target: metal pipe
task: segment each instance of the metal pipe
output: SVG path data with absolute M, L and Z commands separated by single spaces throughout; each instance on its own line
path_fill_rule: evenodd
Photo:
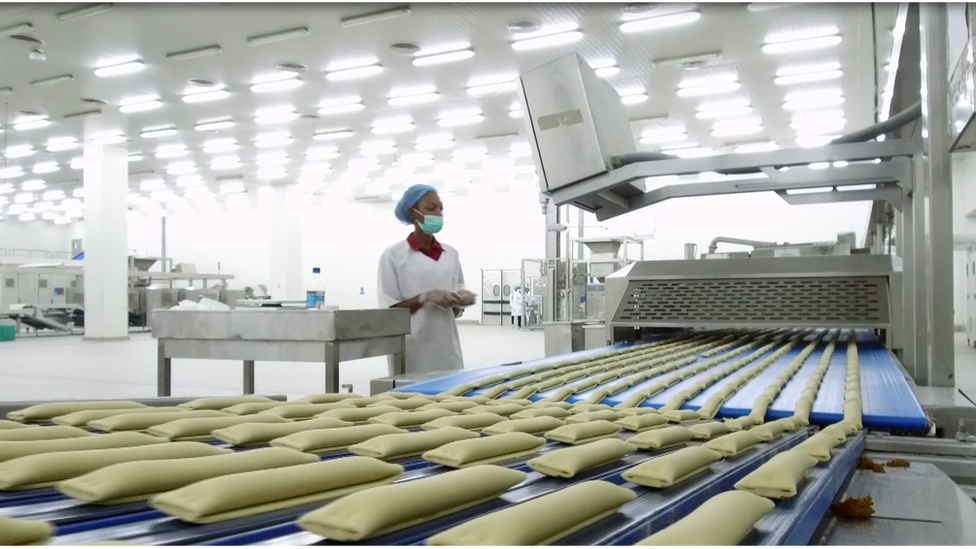
M 922 116 L 922 105 L 920 100 L 909 107 L 886 120 L 865 128 L 850 133 L 833 140 L 830 144 L 844 144 L 868 141 L 898 129 L 918 119 Z
M 752 240 L 729 237 L 723 237 L 719 236 L 714 238 L 711 242 L 709 248 L 709 253 L 715 253 L 717 250 L 718 243 L 736 244 L 741 245 L 750 246 L 754 249 L 758 247 L 776 246 L 776 242 L 769 242 Z

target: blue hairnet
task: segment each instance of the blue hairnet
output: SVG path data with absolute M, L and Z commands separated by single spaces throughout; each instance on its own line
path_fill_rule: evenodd
M 415 207 L 421 198 L 429 192 L 436 192 L 435 188 L 426 184 L 415 184 L 407 189 L 395 207 L 395 214 L 397 219 L 406 225 L 412 225 L 413 221 L 409 216 L 409 210 Z

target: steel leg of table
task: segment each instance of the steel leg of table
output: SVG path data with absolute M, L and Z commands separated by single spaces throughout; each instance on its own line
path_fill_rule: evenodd
M 400 336 L 400 352 L 394 353 L 392 363 L 393 361 L 393 375 L 406 375 L 405 368 L 405 336 Z
M 250 395 L 255 393 L 255 362 L 252 360 L 243 360 L 243 394 Z
M 157 396 L 162 397 L 171 396 L 171 359 L 165 356 L 165 351 L 164 340 L 158 340 L 157 363 Z
M 334 342 L 325 343 L 325 393 L 339 393 L 339 365 L 340 359 L 339 348 L 339 344 Z

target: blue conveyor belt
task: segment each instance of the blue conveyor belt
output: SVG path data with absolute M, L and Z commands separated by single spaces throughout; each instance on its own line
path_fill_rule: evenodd
M 861 377 L 863 416 L 864 425 L 877 428 L 927 429 L 927 419 L 911 388 L 909 380 L 874 334 L 868 331 L 859 331 L 857 335 Z M 847 330 L 838 342 L 827 373 L 823 380 L 811 413 L 811 421 L 820 424 L 834 423 L 842 420 L 846 371 Z M 718 417 L 739 417 L 750 412 L 756 399 L 812 339 L 812 335 L 744 386 L 722 406 Z M 397 389 L 434 395 L 473 381 L 532 364 L 550 363 L 602 353 L 608 348 L 584 353 L 576 353 L 518 365 L 462 372 Z M 767 419 L 776 419 L 793 415 L 795 404 L 822 355 L 826 342 L 824 340 L 769 408 Z M 649 398 L 643 405 L 660 408 L 676 394 L 710 373 L 704 372 L 687 379 Z M 652 378 L 606 399 L 602 402 L 613 406 L 619 404 L 630 395 L 655 382 Z M 720 381 L 686 403 L 683 409 L 697 409 L 725 383 Z M 568 398 L 568 402 L 584 401 L 595 388 Z M 554 393 L 556 388 L 531 396 L 531 400 L 540 400 Z M 481 388 L 469 394 L 474 395 L 485 392 L 490 388 Z

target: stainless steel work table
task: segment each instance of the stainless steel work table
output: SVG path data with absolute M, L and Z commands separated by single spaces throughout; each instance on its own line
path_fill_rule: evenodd
M 254 394 L 254 366 L 256 361 L 319 362 L 325 365 L 325 392 L 339 392 L 339 362 L 393 354 L 394 375 L 405 374 L 405 336 L 410 333 L 410 312 L 406 309 L 334 310 L 295 310 L 262 308 L 224 311 L 200 311 L 156 310 L 152 316 L 152 334 L 158 341 L 157 396 L 171 396 L 171 363 L 173 358 L 232 360 L 243 360 L 243 394 Z

